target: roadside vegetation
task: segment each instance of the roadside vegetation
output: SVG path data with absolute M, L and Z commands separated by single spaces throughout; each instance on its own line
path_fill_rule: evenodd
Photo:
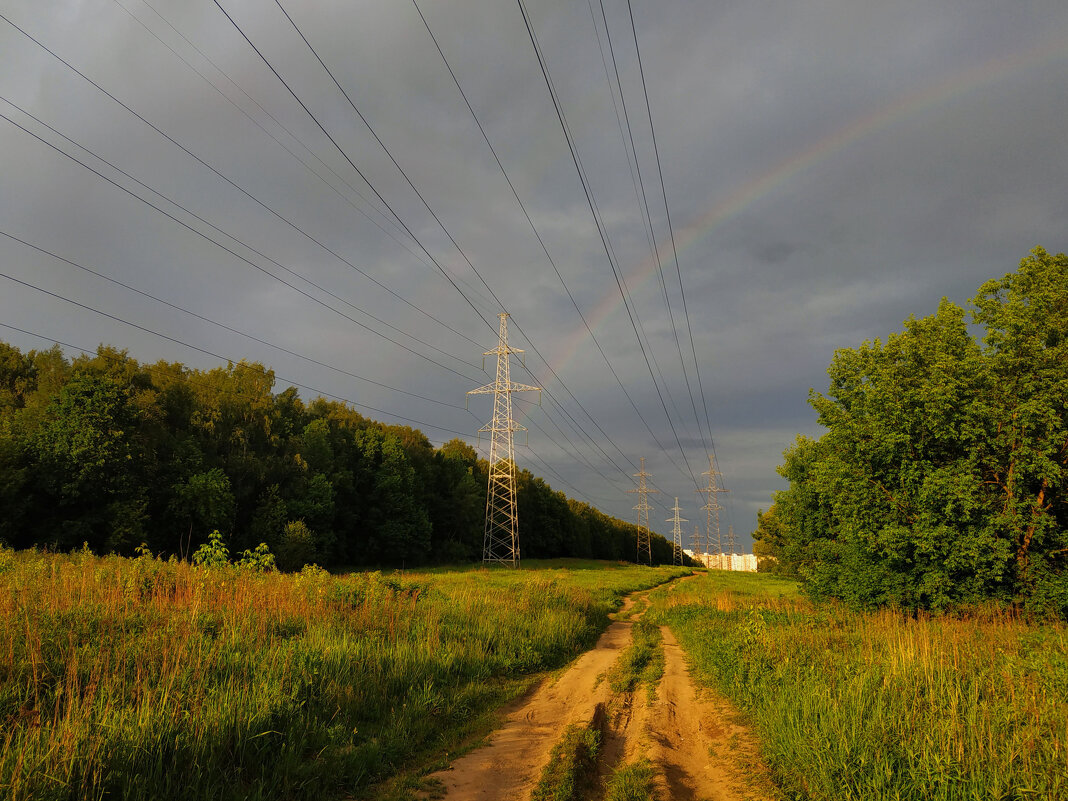
M 695 679 L 722 692 L 744 711 L 759 732 L 764 756 L 786 796 L 832 801 L 883 799 L 1060 799 L 1068 796 L 1068 628 L 1063 623 L 1029 620 L 993 606 L 945 615 L 907 614 L 897 611 L 857 612 L 832 602 L 817 605 L 799 593 L 795 582 L 773 576 L 712 571 L 683 583 L 673 591 L 653 590 L 645 619 L 670 626 L 689 657 Z
M 492 710 L 524 690 L 537 672 L 561 666 L 593 643 L 622 594 L 656 585 L 686 569 L 624 566 L 611 563 L 577 563 L 573 569 L 527 561 L 523 570 L 479 569 L 417 573 L 356 573 L 337 577 L 312 566 L 296 574 L 280 574 L 253 550 L 233 559 L 242 565 L 164 561 L 146 552 L 137 558 L 97 557 L 86 550 L 67 555 L 0 549 L 0 795 L 12 799 L 69 799 L 268 798 L 366 796 L 375 782 L 461 746 L 468 737 L 492 728 Z
M 773 507 L 759 517 L 754 549 L 766 567 L 800 579 L 810 597 L 840 599 L 856 609 L 887 607 L 942 610 L 990 601 L 1068 620 L 1068 256 L 1035 249 L 1012 274 L 982 284 L 969 313 L 944 298 L 933 316 L 906 320 L 904 331 L 836 352 L 828 369 L 830 383 L 826 393 L 811 392 L 810 401 L 826 431 L 819 439 L 801 437 L 785 452 L 780 474 L 791 482 L 788 489 L 775 493 Z

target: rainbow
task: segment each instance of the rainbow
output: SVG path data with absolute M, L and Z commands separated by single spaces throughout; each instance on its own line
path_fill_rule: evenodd
M 951 75 L 932 85 L 904 95 L 891 103 L 853 120 L 804 149 L 785 158 L 754 179 L 736 188 L 702 214 L 675 231 L 676 248 L 680 254 L 701 244 L 717 227 L 790 181 L 807 169 L 823 161 L 854 143 L 895 123 L 936 107 L 977 88 L 1013 74 L 1068 56 L 1068 37 L 1059 37 L 1005 56 L 991 59 Z M 623 300 L 615 286 L 585 316 L 591 330 L 595 330 L 622 305 Z M 554 364 L 558 373 L 584 347 L 590 335 L 585 326 L 579 326 L 560 348 Z M 624 278 L 628 292 L 642 286 L 656 275 L 657 264 L 651 255 Z

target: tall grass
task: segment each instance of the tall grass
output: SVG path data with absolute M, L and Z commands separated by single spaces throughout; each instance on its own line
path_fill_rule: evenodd
M 653 586 L 679 570 L 613 567 L 585 570 L 507 571 L 390 575 L 371 573 L 335 577 L 314 568 L 297 575 L 196 568 L 145 556 L 135 559 L 0 550 L 0 796 L 13 799 L 123 799 L 335 797 L 363 793 L 375 781 L 457 742 L 486 712 L 521 690 L 521 677 L 562 664 L 592 643 L 623 592 Z
M 744 707 L 760 731 L 763 749 L 779 784 L 787 791 L 815 799 L 1068 799 L 1068 632 L 1063 624 L 1028 621 L 991 608 L 953 616 L 911 618 L 892 611 L 864 614 L 808 603 L 781 580 L 711 573 L 682 583 L 674 592 L 654 591 L 647 619 L 668 623 L 690 656 L 697 675 Z

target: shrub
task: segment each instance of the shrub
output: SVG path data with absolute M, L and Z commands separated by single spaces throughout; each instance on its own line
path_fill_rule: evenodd
M 296 571 L 314 561 L 316 555 L 315 540 L 314 534 L 303 520 L 289 521 L 285 527 L 277 549 L 277 564 L 280 569 L 286 571 Z
M 240 568 L 257 572 L 268 572 L 276 569 L 276 562 L 275 557 L 270 551 L 266 543 L 261 543 L 253 550 L 245 550 L 241 554 L 235 565 Z
M 220 532 L 216 528 L 209 537 L 209 542 L 202 544 L 192 556 L 192 563 L 198 567 L 213 568 L 224 567 L 229 564 L 229 551 Z

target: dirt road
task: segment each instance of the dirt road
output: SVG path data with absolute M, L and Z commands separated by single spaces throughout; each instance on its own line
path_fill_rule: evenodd
M 690 679 L 682 651 L 667 627 L 662 628 L 665 669 L 651 704 L 644 689 L 614 696 L 603 677 L 630 642 L 632 622 L 616 619 L 591 649 L 553 681 L 546 681 L 508 711 L 504 724 L 478 749 L 455 761 L 450 768 L 429 777 L 441 781 L 446 801 L 527 801 L 537 784 L 555 743 L 570 724 L 590 725 L 594 720 L 603 721 L 598 786 L 618 767 L 647 757 L 654 766 L 657 801 L 734 801 L 771 799 L 765 770 L 759 762 L 753 737 L 744 729 L 725 700 L 697 690 Z M 629 597 L 623 611 L 629 610 L 633 600 Z

